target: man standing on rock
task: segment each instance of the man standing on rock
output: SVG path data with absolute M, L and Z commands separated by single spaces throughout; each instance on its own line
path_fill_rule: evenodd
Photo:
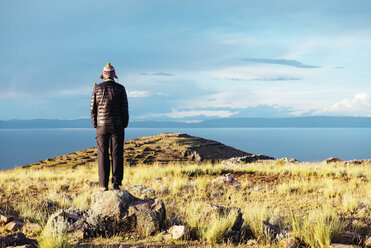
M 112 159 L 112 182 L 114 190 L 118 191 L 123 179 L 123 153 L 124 131 L 128 124 L 129 119 L 127 95 L 124 86 L 115 82 L 114 78 L 117 78 L 114 67 L 109 63 L 103 68 L 103 74 L 99 77 L 105 80 L 97 85 L 96 84 L 92 93 L 90 109 L 91 109 L 91 116 L 94 128 L 96 128 L 96 136 L 98 159 L 99 180 L 100 186 L 107 190 L 109 181 L 110 170 L 109 147 L 111 142 L 110 150 Z

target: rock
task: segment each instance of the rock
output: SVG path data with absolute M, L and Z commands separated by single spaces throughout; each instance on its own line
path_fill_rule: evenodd
M 258 154 L 260 155 L 251 154 L 249 154 L 244 156 L 238 157 L 233 157 L 222 161 L 222 164 L 227 165 L 239 165 L 248 163 L 252 163 L 261 160 L 274 160 L 274 158 L 269 156 Z
M 184 225 L 174 225 L 167 231 L 172 234 L 172 238 L 177 240 L 178 239 L 183 239 L 187 237 L 189 235 L 190 231 L 189 227 Z
M 343 162 L 344 161 L 340 159 L 335 157 L 329 157 L 331 158 L 327 158 L 327 159 L 323 161 L 328 164 L 331 163 Z
M 295 248 L 299 247 L 300 243 L 299 240 L 294 237 L 289 237 L 282 239 L 279 243 L 280 247 L 287 248 Z
M 24 245 L 18 246 L 19 245 L 15 246 L 7 246 L 7 248 L 32 248 L 32 246 L 27 244 L 28 245 Z
M 366 238 L 364 242 L 364 246 L 367 247 L 371 247 L 371 236 L 370 236 Z
M 159 192 L 163 194 L 168 194 L 169 192 L 169 187 L 166 185 L 160 185 L 159 188 Z
M 285 158 L 281 158 L 278 160 L 276 161 L 283 161 L 285 163 L 300 163 L 299 159 L 298 161 L 297 159 L 284 157 Z
M 359 234 L 355 232 L 345 231 L 340 231 L 336 239 L 337 242 L 343 244 L 358 244 L 362 241 L 363 237 Z
M 247 240 L 246 244 L 249 246 L 253 246 L 258 245 L 258 244 L 257 240 L 253 239 L 248 239 L 250 240 Z
M 124 212 L 127 210 L 129 203 L 137 199 L 128 192 L 126 191 L 117 191 L 119 190 L 111 191 L 104 191 L 98 190 L 93 193 L 91 200 L 91 210 L 94 214 L 104 216 L 110 217 L 114 219 L 119 220 L 124 216 Z
M 22 229 L 22 227 L 26 224 L 23 222 L 19 221 L 15 220 L 17 221 L 12 221 L 5 225 L 5 229 L 9 231 L 17 231 L 21 229 Z
M 360 248 L 360 246 L 346 244 L 336 243 L 332 243 L 331 245 L 330 243 L 330 248 Z
M 93 195 L 91 205 L 91 210 L 94 214 L 99 215 L 103 218 L 107 218 L 115 221 L 115 227 L 118 232 L 130 233 L 134 233 L 141 236 L 146 236 L 155 232 L 163 229 L 166 215 L 165 206 L 161 199 L 157 198 L 153 199 L 149 198 L 143 200 L 135 197 L 126 191 L 104 191 L 102 192 L 97 192 Z M 108 224 L 112 226 L 112 223 Z
M 23 226 L 22 231 L 23 232 L 28 236 L 35 237 L 33 236 L 38 236 L 42 231 L 42 226 L 40 224 L 34 223 L 27 223 L 27 224 Z
M 0 218 L 0 222 L 5 224 L 10 222 L 11 221 L 15 220 L 14 219 L 14 216 L 8 215 L 2 215 L 1 213 Z
M 68 209 L 67 211 L 62 209 L 60 209 L 49 217 L 47 224 L 48 227 L 52 229 L 55 233 L 63 233 L 73 227 L 73 224 L 78 221 L 81 217 L 68 212 Z
M 277 235 L 279 235 L 281 231 L 279 227 L 271 224 L 265 221 L 263 221 L 263 232 L 264 236 L 268 237 L 270 239 L 276 239 L 277 237 Z
M 57 206 L 59 204 L 55 201 L 53 201 L 47 198 L 46 198 L 42 200 L 41 204 L 44 206 L 49 208 Z
M 68 185 L 63 184 L 59 186 L 59 190 L 62 191 L 69 191 L 67 190 L 71 187 Z
M 46 188 L 47 184 L 46 186 L 46 183 L 42 182 L 39 182 L 37 185 L 38 188 Z
M 130 187 L 128 191 L 132 194 L 140 198 L 151 198 L 156 196 L 156 191 L 148 187 L 141 185 L 134 185 Z
M 218 193 L 215 193 L 210 196 L 217 199 L 220 198 Z
M 217 186 L 221 186 L 228 185 L 233 186 L 237 189 L 240 189 L 241 185 L 230 173 L 227 174 L 216 178 L 211 181 L 211 185 Z
M 164 203 L 158 198 L 154 199 L 148 198 L 145 200 L 141 200 L 139 199 L 130 203 L 128 208 L 128 212 L 126 216 L 122 219 L 124 224 L 130 225 L 130 229 L 129 232 L 134 232 L 141 236 L 147 236 L 155 232 L 163 229 L 166 215 Z
M 0 243 L 1 247 L 15 246 L 28 245 L 29 245 L 29 247 L 35 248 L 39 245 L 38 244 L 36 240 L 27 238 L 22 232 L 18 232 L 16 233 L 10 234 L 4 237 L 0 237 Z
M 252 189 L 255 191 L 259 191 L 264 189 L 260 186 L 256 186 Z

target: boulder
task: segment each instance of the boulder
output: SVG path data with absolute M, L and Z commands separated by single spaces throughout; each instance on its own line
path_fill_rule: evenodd
M 14 220 L 14 216 L 8 215 L 2 215 L 1 213 L 0 218 L 0 222 L 5 224 L 10 222 Z
M 156 232 L 160 231 L 164 228 L 165 222 L 166 212 L 164 204 L 160 198 L 148 198 L 143 200 L 135 197 L 128 192 L 116 190 L 112 191 L 99 191 L 94 193 L 91 199 L 91 208 L 82 215 L 76 215 L 68 211 L 60 210 L 51 216 L 47 225 L 51 226 L 55 232 L 67 232 L 70 237 L 77 239 L 83 239 L 99 235 L 104 236 L 109 236 L 121 234 L 129 234 L 141 236 L 147 236 Z
M 328 164 L 331 163 L 343 162 L 344 161 L 340 159 L 335 157 L 329 157 L 331 158 L 327 158 L 327 159 L 323 161 Z
M 133 202 L 133 201 L 138 199 L 126 191 L 117 191 L 119 190 L 112 191 L 108 191 L 98 190 L 93 193 L 91 200 L 91 210 L 94 214 L 104 216 L 110 217 L 116 220 L 120 220 L 124 215 L 127 210 L 129 203 Z
M 148 187 L 141 185 L 132 185 L 128 190 L 130 193 L 138 197 L 139 198 L 151 198 L 156 196 L 156 191 Z
M 17 231 L 21 229 L 22 229 L 22 228 L 25 224 L 25 223 L 20 221 L 14 220 L 16 221 L 12 221 L 5 225 L 5 229 L 9 231 Z
M 4 237 L 0 237 L 0 243 L 1 247 L 18 246 L 25 245 L 29 245 L 29 247 L 35 248 L 39 245 L 38 244 L 36 240 L 27 238 L 22 232 L 18 232 L 16 233 L 10 234 Z
M 173 225 L 168 231 L 168 233 L 171 233 L 173 239 L 183 239 L 187 237 L 189 235 L 190 231 L 189 227 L 184 225 Z
M 359 234 L 355 232 L 345 231 L 340 231 L 338 234 L 336 241 L 339 243 L 344 244 L 358 244 L 362 241 L 363 237 Z

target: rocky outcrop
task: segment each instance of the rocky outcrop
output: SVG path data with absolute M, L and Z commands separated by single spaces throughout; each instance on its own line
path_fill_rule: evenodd
M 274 158 L 269 156 L 258 154 L 260 155 L 249 154 L 248 155 L 236 157 L 229 158 L 222 161 L 222 164 L 229 165 L 239 165 L 249 163 L 251 163 L 262 160 L 274 160 Z
M 161 199 L 157 198 L 153 198 L 141 199 L 137 198 L 126 191 L 114 190 L 116 191 L 97 191 L 93 194 L 91 202 L 91 208 L 84 213 L 78 213 L 71 211 L 60 210 L 51 216 L 48 221 L 48 226 L 57 233 L 66 232 L 71 238 L 82 239 L 97 236 L 110 236 L 118 234 L 131 234 L 144 237 L 160 231 L 164 228 L 166 213 L 165 206 Z

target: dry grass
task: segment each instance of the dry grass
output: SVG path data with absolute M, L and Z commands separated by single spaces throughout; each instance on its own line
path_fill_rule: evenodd
M 209 244 L 221 242 L 223 235 L 230 227 L 229 216 L 214 221 L 212 225 L 206 228 L 200 225 L 199 216 L 201 205 L 206 202 L 224 206 L 233 206 L 241 208 L 245 222 L 252 230 L 256 239 L 267 246 L 271 245 L 263 235 L 262 221 L 278 215 L 282 218 L 285 226 L 291 226 L 294 234 L 308 245 L 315 247 L 328 247 L 339 230 L 348 230 L 361 232 L 364 236 L 369 230 L 370 224 L 369 210 L 371 185 L 369 181 L 371 174 L 371 166 L 367 164 L 354 166 L 347 166 L 343 164 L 303 163 L 293 164 L 281 162 L 265 162 L 235 166 L 228 166 L 220 164 L 186 165 L 175 164 L 169 165 L 140 165 L 133 167 L 125 167 L 123 190 L 137 183 L 152 188 L 157 192 L 157 196 L 163 199 L 166 204 L 168 224 L 174 217 L 178 217 L 190 226 L 195 236 Z M 49 215 L 58 208 L 71 206 L 84 210 L 89 209 L 91 193 L 97 188 L 98 177 L 97 166 L 94 162 L 73 169 L 68 166 L 59 166 L 44 168 L 19 168 L 0 172 L 0 210 L 6 213 L 15 215 L 26 222 L 37 222 L 44 226 Z M 240 188 L 227 185 L 212 186 L 211 182 L 214 178 L 230 172 L 241 184 Z M 58 206 L 49 206 L 42 202 L 47 198 L 56 202 Z M 144 242 L 132 240 L 126 241 L 110 239 L 109 242 L 128 243 Z M 62 191 L 60 185 L 68 185 L 70 189 Z M 181 242 L 192 245 L 192 241 Z M 351 221 L 355 219 L 359 220 L 356 224 Z M 168 191 L 162 191 L 165 185 Z M 151 242 L 150 236 L 145 242 Z M 100 242 L 96 239 L 90 242 Z

